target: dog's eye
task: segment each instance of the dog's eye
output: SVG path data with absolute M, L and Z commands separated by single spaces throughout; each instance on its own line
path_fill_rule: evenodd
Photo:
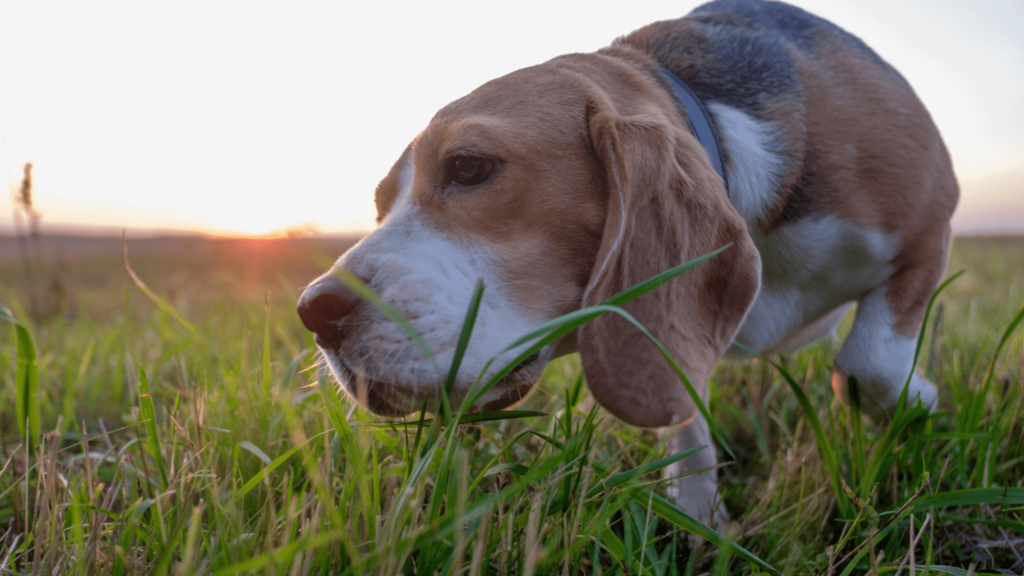
M 453 185 L 464 186 L 474 186 L 486 181 L 490 176 L 494 168 L 494 162 L 488 159 L 469 156 L 455 156 L 447 161 L 445 180 Z

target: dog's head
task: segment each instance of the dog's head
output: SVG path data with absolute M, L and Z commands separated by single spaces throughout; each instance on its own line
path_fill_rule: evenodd
M 474 287 L 481 278 L 485 287 L 474 331 L 451 393 L 456 407 L 491 358 L 497 356 L 484 378 L 491 376 L 525 349 L 501 350 L 540 323 L 604 299 L 666 269 L 730 243 L 734 245 L 710 261 L 624 307 L 659 338 L 698 387 L 730 341 L 758 290 L 760 262 L 743 222 L 731 205 L 701 146 L 687 130 L 670 95 L 634 62 L 604 54 L 567 56 L 493 80 L 441 110 L 401 156 L 376 190 L 379 228 L 337 260 L 334 269 L 312 283 L 299 299 L 299 313 L 344 389 L 377 413 L 394 416 L 436 406 Z M 606 315 L 581 328 L 575 337 L 591 392 L 610 412 L 634 425 L 661 426 L 693 416 L 693 405 L 675 373 L 648 338 L 622 318 Z M 490 410 L 504 407 L 524 397 L 556 350 L 553 343 L 498 383 L 481 401 Z M 409 321 L 434 353 L 435 366 L 410 336 L 375 305 L 359 298 L 335 276 L 341 268 L 362 281 Z

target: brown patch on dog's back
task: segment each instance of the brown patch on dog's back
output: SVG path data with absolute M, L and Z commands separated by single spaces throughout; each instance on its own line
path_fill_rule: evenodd
M 775 212 L 766 219 L 765 231 L 769 232 L 811 214 L 833 214 L 866 229 L 888 232 L 913 233 L 930 224 L 948 220 L 956 205 L 958 191 L 948 154 L 928 113 L 910 87 L 889 69 L 880 67 L 838 40 L 821 41 L 828 57 L 816 58 L 801 55 L 794 60 L 801 77 L 807 114 L 809 120 L 801 175 L 795 185 L 782 196 Z

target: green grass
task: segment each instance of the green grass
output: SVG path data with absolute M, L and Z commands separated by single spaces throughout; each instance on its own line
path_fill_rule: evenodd
M 940 387 L 940 413 L 909 409 L 879 428 L 837 401 L 830 389 L 830 366 L 841 340 L 827 340 L 794 355 L 718 366 L 707 411 L 736 458 L 720 470 L 720 483 L 735 525 L 726 532 L 735 544 L 698 544 L 687 535 L 704 530 L 665 500 L 661 470 L 675 458 L 656 434 L 614 421 L 588 395 L 576 356 L 551 363 L 536 391 L 512 413 L 460 416 L 459 405 L 437 418 L 414 416 L 400 423 L 381 423 L 317 380 L 313 342 L 293 311 L 298 287 L 319 273 L 331 257 L 296 242 L 219 245 L 196 254 L 167 253 L 132 256 L 132 267 L 165 306 L 158 306 L 137 287 L 118 258 L 97 257 L 64 263 L 62 274 L 71 291 L 72 313 L 38 326 L 27 321 L 16 263 L 0 263 L 0 298 L 34 341 L 38 389 L 35 408 L 25 398 L 31 360 L 14 323 L 0 330 L 0 574 L 767 574 L 897 574 L 910 574 L 911 529 L 918 542 L 913 549 L 915 574 L 958 574 L 1024 570 L 1024 329 L 1009 330 L 1024 305 L 1024 239 L 958 239 L 949 271 L 967 270 L 936 299 L 917 365 Z M 38 428 L 26 427 L 20 416 L 38 410 Z

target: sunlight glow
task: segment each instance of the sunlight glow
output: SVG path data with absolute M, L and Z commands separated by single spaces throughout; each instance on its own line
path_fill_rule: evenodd
M 437 109 L 487 80 L 564 53 L 595 50 L 647 22 L 682 16 L 699 2 L 655 1 L 626 6 L 610 2 L 531 2 L 489 7 L 472 2 L 412 3 L 398 7 L 389 3 L 71 3 L 0 2 L 0 169 L 9 187 L 17 185 L 23 161 L 35 162 L 37 198 L 46 223 L 174 228 L 223 233 L 261 234 L 309 224 L 326 233 L 373 228 L 373 188 L 407 144 L 428 122 Z M 1024 164 L 1024 75 L 1012 71 L 1024 70 L 1024 19 L 1009 2 L 966 3 L 941 0 L 927 4 L 873 0 L 797 0 L 798 4 L 856 33 L 903 72 L 930 109 L 948 145 L 963 186 L 962 209 L 971 213 L 970 229 L 1013 228 L 1012 214 L 1024 213 L 1024 183 L 994 186 Z M 0 201 L 0 234 L 11 224 L 10 203 Z M 977 202 L 994 194 L 998 202 Z

